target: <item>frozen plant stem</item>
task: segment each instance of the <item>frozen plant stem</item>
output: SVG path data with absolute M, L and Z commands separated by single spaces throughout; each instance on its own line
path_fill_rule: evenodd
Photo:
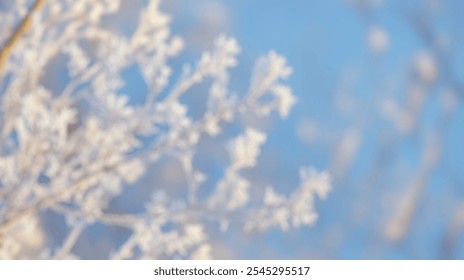
M 6 42 L 2 49 L 0 51 L 0 78 L 3 74 L 3 70 L 8 59 L 15 46 L 23 34 L 27 32 L 31 26 L 32 20 L 33 15 L 45 4 L 45 0 L 36 0 L 34 4 L 27 14 L 23 19 L 12 35 Z

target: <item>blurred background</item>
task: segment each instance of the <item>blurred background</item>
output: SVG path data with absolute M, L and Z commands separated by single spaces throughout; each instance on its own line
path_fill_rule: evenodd
M 246 94 L 255 59 L 273 49 L 284 56 L 293 70 L 289 83 L 299 101 L 286 120 L 282 120 L 276 115 L 266 118 L 242 117 L 237 124 L 231 124 L 216 138 L 202 137 L 195 163 L 209 178 L 201 192 L 209 191 L 221 176 L 228 161 L 224 143 L 243 126 L 249 125 L 267 132 L 268 136 L 256 167 L 243 173 L 251 181 L 254 198 L 258 200 L 267 185 L 271 185 L 281 193 L 290 194 L 298 185 L 298 171 L 300 166 L 312 165 L 321 170 L 329 170 L 333 178 L 333 189 L 326 201 L 316 201 L 319 218 L 315 226 L 286 231 L 277 229 L 262 233 L 245 233 L 241 226 L 232 224 L 224 234 L 215 223 L 208 229 L 212 240 L 214 258 L 225 259 L 464 259 L 464 112 L 462 104 L 464 93 L 464 2 L 459 0 L 293 0 L 289 1 L 211 0 L 164 0 L 161 9 L 172 16 L 172 32 L 185 38 L 186 49 L 172 61 L 175 82 L 184 63 L 194 63 L 204 50 L 212 49 L 214 40 L 222 33 L 236 38 L 241 47 L 238 66 L 232 71 L 231 89 L 239 95 Z M 178 197 L 185 193 L 185 181 L 179 162 L 164 158 L 152 166 L 138 184 L 113 201 L 110 207 L 113 212 L 142 211 L 141 201 L 151 194 L 148 185 L 165 186 L 169 196 Z M 108 230 L 95 225 L 78 241 L 75 251 L 84 258 L 103 258 L 112 246 L 126 238 L 128 233 L 119 229 L 109 229 L 112 238 L 108 239 Z M 108 28 L 127 33 L 132 31 L 143 1 L 124 1 L 121 12 L 104 21 Z M 125 81 L 124 92 L 130 93 L 130 102 L 138 104 L 148 90 L 136 69 L 129 69 L 122 74 Z M 189 105 L 189 115 L 199 115 L 204 111 L 208 88 L 206 84 L 198 86 L 181 101 Z M 62 240 L 67 232 L 65 222 L 50 214 L 43 219 L 50 239 Z M 58 62 L 47 70 L 45 83 L 62 88 L 65 81 Z
M 334 188 L 327 201 L 318 202 L 319 219 L 316 226 L 288 232 L 276 230 L 264 234 L 248 235 L 232 227 L 226 236 L 220 235 L 214 254 L 216 258 L 265 259 L 283 258 L 350 259 L 464 259 L 464 128 L 464 112 L 462 106 L 464 78 L 464 21 L 462 17 L 464 2 L 456 0 L 388 1 L 376 0 L 336 0 L 250 1 L 246 0 L 228 1 L 205 0 L 199 1 L 176 0 L 163 3 L 164 10 L 173 15 L 173 33 L 186 34 L 187 61 L 209 46 L 221 32 L 236 37 L 242 49 L 239 66 L 234 70 L 231 88 L 239 92 L 245 90 L 255 58 L 272 49 L 285 56 L 294 71 L 289 82 L 299 100 L 288 119 L 245 120 L 270 132 L 257 166 L 248 175 L 258 189 L 270 184 L 285 193 L 298 184 L 298 166 L 313 165 L 320 169 L 328 169 L 333 176 Z

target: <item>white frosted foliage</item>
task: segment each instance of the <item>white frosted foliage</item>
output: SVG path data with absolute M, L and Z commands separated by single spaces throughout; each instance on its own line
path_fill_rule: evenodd
M 262 145 L 266 139 L 266 135 L 259 131 L 252 128 L 247 128 L 244 134 L 236 138 L 229 143 L 228 147 L 228 151 L 231 158 L 232 166 L 233 168 L 238 169 L 255 166 L 256 160 L 260 152 L 260 145 Z
M 116 0 L 92 1 L 49 0 L 29 14 L 33 23 L 12 47 L 12 51 L 0 68 L 0 258 L 42 258 L 75 259 L 83 257 L 80 244 L 87 241 L 93 226 L 100 227 L 107 236 L 102 247 L 111 244 L 112 249 L 87 248 L 89 254 L 101 249 L 107 258 L 124 259 L 187 258 L 201 259 L 214 258 L 215 252 L 210 227 L 216 226 L 226 230 L 232 216 L 236 217 L 236 225 L 249 228 L 250 221 L 262 230 L 275 225 L 286 228 L 312 224 L 315 220 L 314 195 L 324 198 L 330 189 L 328 174 L 307 170 L 301 173 L 302 187 L 289 199 L 269 189 L 263 201 L 252 198 L 253 178 L 248 178 L 243 170 L 258 166 L 262 147 L 268 137 L 265 131 L 258 130 L 241 121 L 247 113 L 264 117 L 273 113 L 283 118 L 287 118 L 298 101 L 286 81 L 292 72 L 284 57 L 273 51 L 257 59 L 247 92 L 235 95 L 229 84 L 231 70 L 238 65 L 241 49 L 236 39 L 223 34 L 215 40 L 212 49 L 198 54 L 197 62 L 184 65 L 180 71 L 169 63 L 188 46 L 182 37 L 171 34 L 170 23 L 173 19 L 161 10 L 161 0 L 142 1 L 147 5 L 140 10 L 129 35 L 110 28 L 108 22 L 124 13 L 127 2 Z M 219 179 L 198 160 L 204 139 L 218 142 L 227 152 L 229 162 L 219 168 L 223 175 Z M 135 102 L 140 93 L 132 91 L 125 73 L 136 70 L 148 92 Z M 196 94 L 198 85 L 204 86 L 207 95 L 204 110 L 195 116 L 192 112 L 199 105 L 184 96 Z M 16 27 L 13 16 L 5 16 L 0 16 L 0 40 L 5 40 Z M 46 233 L 47 219 L 52 219 L 51 224 L 61 223 L 60 239 Z M 17 1 L 10 13 L 24 17 L 29 13 L 25 1 Z M 58 65 L 67 78 L 56 85 L 49 68 Z M 115 238 L 112 234 L 115 228 L 124 229 L 124 237 Z M 227 124 L 233 123 L 239 131 L 233 138 Z M 169 160 L 176 166 L 167 169 L 163 165 Z M 127 212 L 126 203 L 139 212 Z M 212 188 L 204 188 L 208 183 Z

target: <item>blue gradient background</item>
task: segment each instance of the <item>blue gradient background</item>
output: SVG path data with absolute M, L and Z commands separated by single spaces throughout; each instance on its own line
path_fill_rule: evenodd
M 224 144 L 249 124 L 269 133 L 256 167 L 242 174 L 251 181 L 253 201 L 257 201 L 266 186 L 271 185 L 281 193 L 290 194 L 299 185 L 298 171 L 301 166 L 313 166 L 321 170 L 328 170 L 333 176 L 333 189 L 327 200 L 315 202 L 320 217 L 314 226 L 286 231 L 276 229 L 263 233 L 244 233 L 240 225 L 232 224 L 224 234 L 214 222 L 208 229 L 215 258 L 236 259 L 464 259 L 464 109 L 462 105 L 464 94 L 464 1 L 456 0 L 317 0 L 233 0 L 163 0 L 160 9 L 172 16 L 172 32 L 185 39 L 186 48 L 180 56 L 172 60 L 174 71 L 171 84 L 175 82 L 184 63 L 195 63 L 203 51 L 211 48 L 215 39 L 222 33 L 236 38 L 242 49 L 238 66 L 231 72 L 231 90 L 242 96 L 246 93 L 255 60 L 273 49 L 286 57 L 294 72 L 288 81 L 299 101 L 286 120 L 282 120 L 275 114 L 268 119 L 240 118 L 237 123 L 225 125 L 224 132 L 216 138 L 202 138 L 195 163 L 209 178 L 199 193 L 206 196 L 221 176 L 228 161 Z M 438 79 L 427 86 L 424 103 L 418 112 L 415 127 L 407 133 L 401 133 L 381 111 L 388 99 L 407 112 L 408 87 L 415 82 L 414 61 L 423 52 L 434 53 Z M 150 197 L 154 184 L 168 182 L 168 195 L 185 196 L 185 182 L 169 172 L 181 169 L 179 164 L 163 159 L 151 167 L 143 178 L 111 203 L 110 211 L 136 213 L 143 211 L 143 201 Z M 406 235 L 394 242 L 385 235 L 386 224 L 396 215 L 402 216 L 399 205 L 420 173 L 424 154 L 431 148 L 442 152 L 435 166 L 425 174 L 424 186 L 414 201 Z M 77 244 L 75 253 L 85 258 L 101 258 L 127 238 L 129 232 L 121 229 L 109 229 L 95 224 Z M 131 34 L 137 21 L 143 0 L 125 1 L 121 12 L 105 19 L 102 24 L 123 34 Z M 130 95 L 130 104 L 142 104 L 148 90 L 136 66 L 124 70 L 122 77 L 126 83 L 121 92 Z M 208 83 L 194 87 L 182 101 L 189 106 L 189 114 L 198 117 L 204 111 Z M 59 93 L 69 81 L 63 63 L 50 64 L 44 79 L 46 86 Z M 379 56 L 369 49 L 367 35 L 372 26 L 380 26 L 388 36 L 388 49 Z M 65 237 L 68 230 L 63 218 L 46 212 L 44 221 L 49 237 L 57 242 Z M 341 172 L 338 168 L 341 146 L 351 132 L 359 136 L 359 145 L 348 164 Z M 430 41 L 413 25 L 421 19 L 432 35 Z M 451 90 L 454 110 L 444 111 L 444 99 Z M 0 0 L 0 9 L 7 7 L 8 2 Z M 428 145 L 436 139 L 438 144 Z M 364 4 L 356 7 L 355 2 Z

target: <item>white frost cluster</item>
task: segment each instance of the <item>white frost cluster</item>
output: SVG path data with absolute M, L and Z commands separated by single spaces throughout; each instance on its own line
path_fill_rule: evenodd
M 272 51 L 266 56 L 259 58 L 255 66 L 251 85 L 246 103 L 249 106 L 254 108 L 258 114 L 267 115 L 273 110 L 277 110 L 282 119 L 287 117 L 293 105 L 296 104 L 297 99 L 292 93 L 291 88 L 281 83 L 281 80 L 288 78 L 292 72 L 291 68 L 287 66 L 286 59 L 273 51 Z M 271 101 L 263 101 L 267 96 L 271 96 Z
M 171 18 L 159 10 L 160 0 L 150 0 L 140 14 L 132 35 L 122 35 L 104 26 L 104 19 L 120 12 L 122 0 L 92 1 L 50 0 L 32 14 L 32 25 L 15 44 L 5 63 L 0 65 L 0 258 L 52 258 L 71 259 L 78 258 L 78 242 L 88 227 L 95 225 L 124 228 L 130 233 L 126 240 L 108 253 L 108 258 L 122 259 L 185 258 L 210 259 L 214 254 L 207 228 L 213 220 L 225 228 L 233 216 L 248 229 L 255 227 L 263 230 L 275 225 L 285 228 L 312 224 L 317 216 L 314 204 L 315 196 L 325 198 L 330 188 L 329 175 L 309 169 L 301 172 L 302 185 L 291 198 L 283 198 L 272 190 L 267 190 L 263 206 L 251 203 L 249 190 L 253 185 L 241 171 L 257 164 L 261 147 L 267 138 L 265 133 L 248 127 L 226 146 L 231 161 L 211 192 L 199 196 L 199 190 L 208 178 L 193 162 L 203 135 L 214 137 L 223 132 L 224 123 L 234 121 L 241 114 L 269 115 L 275 111 L 281 118 L 286 118 L 297 101 L 286 81 L 292 71 L 284 58 L 273 51 L 257 60 L 248 92 L 243 97 L 233 94 L 228 86 L 230 70 L 237 65 L 240 48 L 235 39 L 222 35 L 217 39 L 213 49 L 203 53 L 196 64 L 184 66 L 178 80 L 172 81 L 173 68 L 167 63 L 185 47 L 182 38 L 172 35 L 169 26 Z M 148 167 L 164 158 L 171 157 L 179 162 L 186 179 L 185 197 L 170 197 L 153 181 L 153 198 L 146 202 L 145 212 L 137 214 L 114 213 L 109 211 L 109 204 L 131 185 L 139 183 Z M 27 15 L 29 1 L 14 1 L 13 10 L 1 15 L 0 42 L 15 33 L 15 22 Z M 188 104 L 183 103 L 183 96 L 200 83 L 209 85 L 206 109 L 199 118 L 192 118 Z M 134 104 L 128 97 L 135 93 L 126 92 L 123 72 L 134 67 L 138 70 L 148 91 L 143 102 Z M 52 213 L 65 219 L 68 235 L 62 240 L 53 240 L 47 234 L 40 219 Z M 48 67 L 61 59 L 69 79 L 63 87 L 52 86 L 45 80 Z
M 241 169 L 247 167 L 253 167 L 256 163 L 257 158 L 260 152 L 260 146 L 264 143 L 266 139 L 266 135 L 261 132 L 251 128 L 247 128 L 244 134 L 238 137 L 229 143 L 228 150 L 231 158 L 232 164 L 233 169 Z
M 240 176 L 239 171 L 244 168 L 249 168 L 255 166 L 257 158 L 260 152 L 260 145 L 262 145 L 266 139 L 266 134 L 251 128 L 247 128 L 244 134 L 239 136 L 231 141 L 229 144 L 228 149 L 231 162 L 230 166 L 226 171 L 224 178 L 218 183 L 217 188 L 213 195 L 209 198 L 208 205 L 210 209 L 216 209 L 224 208 L 228 211 L 233 211 L 242 207 L 248 202 L 249 197 L 248 190 L 250 186 L 250 182 Z
M 268 187 L 265 192 L 264 199 L 264 206 L 251 212 L 245 225 L 245 229 L 249 231 L 254 230 L 264 231 L 272 227 L 279 227 L 284 230 L 294 227 L 294 228 L 305 225 L 311 225 L 315 223 L 318 217 L 314 204 L 316 196 L 323 200 L 327 197 L 328 193 L 331 189 L 331 180 L 329 175 L 326 171 L 320 172 L 310 167 L 300 169 L 300 187 L 288 198 L 275 193 L 272 187 Z

